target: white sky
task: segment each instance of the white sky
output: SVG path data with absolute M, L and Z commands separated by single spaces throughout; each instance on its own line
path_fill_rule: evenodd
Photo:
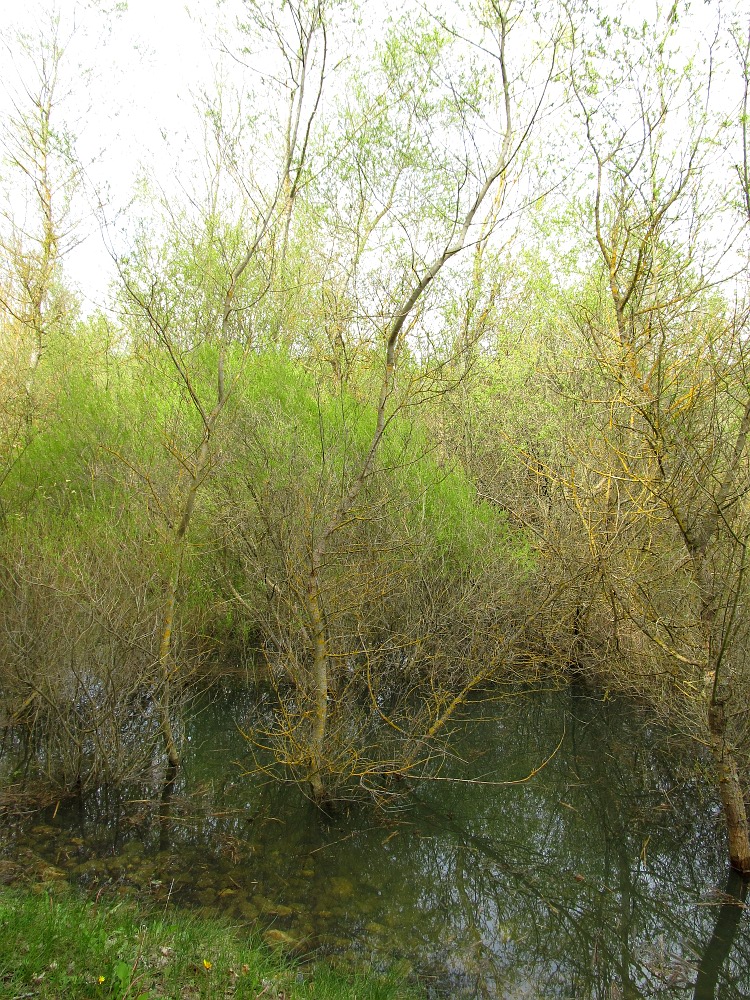
M 73 22 L 77 25 L 66 51 L 66 64 L 71 74 L 71 96 L 61 111 L 77 136 L 77 151 L 86 165 L 91 186 L 111 202 L 106 216 L 114 220 L 129 198 L 138 174 L 151 167 L 164 179 L 174 165 L 165 138 L 184 137 L 194 119 L 194 95 L 211 83 L 217 54 L 209 38 L 217 18 L 215 0 L 191 0 L 189 6 L 182 0 L 129 0 L 125 9 L 115 12 L 116 0 L 103 0 L 104 11 L 87 9 L 92 5 L 74 0 L 59 0 L 55 5 L 65 26 L 64 38 Z M 89 307 L 103 301 L 112 271 L 92 213 L 83 205 L 78 207 L 79 233 L 86 236 L 84 243 L 68 255 L 67 268 L 74 281 L 90 295 Z M 0 32 L 14 54 L 13 33 L 16 28 L 35 36 L 49 4 L 40 3 L 22 8 L 12 0 L 0 0 Z M 200 15 L 206 21 L 208 31 L 196 20 Z M 85 77 L 75 69 L 79 66 L 88 71 Z M 0 103 L 0 114 L 8 106 Z
M 175 164 L 175 149 L 182 149 L 186 133 L 195 135 L 194 96 L 203 87 L 211 87 L 219 53 L 213 41 L 220 17 L 228 20 L 233 1 L 218 5 L 215 0 L 132 0 L 123 5 L 113 0 L 57 0 L 56 7 L 67 24 L 75 17 L 79 25 L 70 47 L 72 67 L 78 64 L 93 71 L 81 89 L 79 79 L 73 81 L 75 103 L 84 109 L 72 115 L 82 161 L 90 163 L 89 174 L 92 186 L 104 193 L 109 189 L 108 219 L 114 220 L 130 196 L 136 177 L 143 168 L 152 168 L 164 182 Z M 81 208 L 81 232 L 90 234 L 82 246 L 71 253 L 67 263 L 70 276 L 88 295 L 87 307 L 103 302 L 111 270 L 92 215 Z M 50 8 L 45 2 L 21 5 L 20 0 L 0 0 L 0 34 L 9 40 L 14 26 L 37 33 L 41 11 Z M 636 0 L 624 5 L 608 0 L 614 11 L 626 9 L 629 18 L 654 15 L 656 0 Z M 694 0 L 693 9 L 702 16 L 716 16 L 719 0 Z M 736 3 L 720 5 L 732 15 L 740 9 Z M 362 0 L 366 4 L 381 6 L 381 0 Z M 750 0 L 741 0 L 744 14 Z M 102 9 L 109 7 L 111 12 L 103 16 Z M 168 147 L 165 136 L 174 140 Z

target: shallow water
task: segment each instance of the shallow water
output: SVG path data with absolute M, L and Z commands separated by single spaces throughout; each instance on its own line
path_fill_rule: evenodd
M 571 689 L 470 708 L 456 735 L 455 752 L 434 781 L 420 785 L 398 811 L 379 818 L 363 807 L 327 821 L 294 788 L 241 776 L 251 759 L 236 723 L 248 721 L 248 695 L 225 690 L 190 723 L 188 751 L 174 796 L 167 804 L 132 790 L 124 797 L 101 791 L 80 802 L 55 808 L 17 836 L 13 852 L 32 851 L 92 890 L 135 891 L 156 901 L 220 911 L 237 922 L 268 931 L 267 937 L 350 964 L 400 968 L 417 976 L 432 996 L 512 998 L 595 998 L 684 997 L 731 1000 L 750 996 L 750 923 L 742 902 L 746 886 L 729 874 L 717 802 L 664 751 L 663 737 L 623 704 L 603 704 Z M 550 763 L 528 781 L 513 785 L 492 784 L 524 778 L 561 742 Z

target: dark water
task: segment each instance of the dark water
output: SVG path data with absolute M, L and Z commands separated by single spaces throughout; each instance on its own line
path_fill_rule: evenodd
M 431 996 L 515 998 L 681 998 L 729 1000 L 750 997 L 750 920 L 742 903 L 746 886 L 728 872 L 721 820 L 711 791 L 702 790 L 694 763 L 665 752 L 662 738 L 633 710 L 567 690 L 472 708 L 456 736 L 455 751 L 435 780 L 421 785 L 399 808 L 382 818 L 361 807 L 326 821 L 292 788 L 241 775 L 251 758 L 236 723 L 248 724 L 246 697 L 225 691 L 191 723 L 189 752 L 173 798 L 167 803 L 131 791 L 125 798 L 103 792 L 51 811 L 8 848 L 20 856 L 31 850 L 93 891 L 134 891 L 159 903 L 204 907 L 308 952 L 331 954 L 342 963 L 388 968 L 396 965 L 418 977 Z M 492 785 L 525 777 L 561 742 L 551 762 L 526 783 Z

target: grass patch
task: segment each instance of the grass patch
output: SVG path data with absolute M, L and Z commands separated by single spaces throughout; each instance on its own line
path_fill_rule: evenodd
M 107 902 L 86 900 L 72 891 L 54 894 L 4 888 L 0 893 L 0 998 L 79 998 L 114 997 L 126 1000 L 246 998 L 252 1000 L 295 1000 L 314 997 L 323 1000 L 394 1000 L 416 996 L 394 977 L 345 977 L 320 963 L 313 966 L 298 964 L 247 935 L 247 930 L 227 923 L 172 911 L 165 914 L 148 913 L 130 901 Z

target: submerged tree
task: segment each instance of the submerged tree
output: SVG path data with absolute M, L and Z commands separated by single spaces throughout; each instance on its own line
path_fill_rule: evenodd
M 377 652 L 366 632 L 341 632 L 344 608 L 369 604 L 384 587 L 399 593 L 398 571 L 393 565 L 387 583 L 358 577 L 349 553 L 363 550 L 378 526 L 423 499 L 398 488 L 398 472 L 419 459 L 419 433 L 403 448 L 415 416 L 456 381 L 455 351 L 467 346 L 443 331 L 435 297 L 443 279 L 455 283 L 463 279 L 454 262 L 466 248 L 483 244 L 499 222 L 544 96 L 546 82 L 555 64 L 554 39 L 545 55 L 545 72 L 535 81 L 528 81 L 520 44 L 514 41 L 523 24 L 521 8 L 491 3 L 481 9 L 474 43 L 443 23 L 398 21 L 385 36 L 373 68 L 362 70 L 340 109 L 339 139 L 331 129 L 319 158 L 327 166 L 306 196 L 311 218 L 318 218 L 326 281 L 322 282 L 324 339 L 312 348 L 321 377 L 321 398 L 338 417 L 339 440 L 325 439 L 336 430 L 320 408 L 321 437 L 317 471 L 310 485 L 304 556 L 292 558 L 288 532 L 277 532 L 287 595 L 302 621 L 309 667 L 296 674 L 294 693 L 280 717 L 277 737 L 287 744 L 287 760 L 322 805 L 345 778 L 341 755 L 353 765 L 348 774 L 365 782 L 374 776 L 378 763 L 360 761 L 356 739 L 339 755 L 333 735 L 349 710 L 340 693 L 343 687 L 369 689 L 373 711 L 380 711 L 372 681 L 388 659 L 387 643 Z M 443 700 L 423 730 L 435 736 L 460 702 L 461 695 Z M 280 521 L 258 490 L 253 491 L 265 525 Z M 357 395 L 364 401 L 362 414 L 351 418 Z M 481 67 L 465 49 L 483 54 Z M 397 772 L 400 766 L 392 761 L 381 769 Z M 462 681 L 463 698 L 472 687 Z M 401 771 L 411 766 L 401 757 Z
M 174 631 L 180 591 L 191 548 L 191 536 L 199 497 L 219 464 L 225 460 L 220 443 L 227 440 L 225 414 L 245 379 L 248 360 L 261 344 L 267 346 L 273 321 L 270 292 L 283 269 L 276 261 L 280 241 L 282 265 L 297 192 L 319 103 L 305 101 L 303 84 L 313 59 L 311 53 L 317 34 L 325 34 L 324 6 L 317 4 L 309 17 L 303 5 L 296 9 L 299 49 L 283 49 L 290 77 L 288 123 L 282 148 L 276 150 L 275 137 L 267 136 L 269 158 L 267 163 L 255 163 L 251 151 L 256 135 L 249 136 L 242 101 L 220 86 L 202 109 L 206 128 L 203 187 L 182 208 L 165 201 L 159 206 L 162 231 L 154 238 L 144 230 L 136 242 L 135 251 L 118 259 L 123 307 L 130 338 L 149 380 L 163 381 L 175 406 L 164 417 L 164 448 L 172 467 L 170 481 L 159 487 L 136 457 L 123 456 L 140 479 L 153 511 L 166 529 L 167 571 L 153 691 L 160 715 L 166 755 L 172 776 L 181 759 L 172 704 L 173 696 L 189 678 L 175 653 Z M 253 8 L 265 42 L 278 38 L 278 24 Z M 322 87 L 325 50 L 319 72 Z
M 581 302 L 577 317 L 589 357 L 590 393 L 586 403 L 598 436 L 578 449 L 576 470 L 564 481 L 567 497 L 580 522 L 594 567 L 602 610 L 609 609 L 610 647 L 637 656 L 651 650 L 653 667 L 623 675 L 623 683 L 650 696 L 657 707 L 691 717 L 712 753 L 727 826 L 731 864 L 750 873 L 750 846 L 737 753 L 748 711 L 741 693 L 747 673 L 738 608 L 746 596 L 745 573 L 749 523 L 744 499 L 750 482 L 748 443 L 750 421 L 744 311 L 733 312 L 709 290 L 714 268 L 702 242 L 709 180 L 703 170 L 707 141 L 709 80 L 676 69 L 672 20 L 634 31 L 602 21 L 599 48 L 577 49 L 570 77 L 596 175 L 589 216 L 606 292 L 593 311 Z M 605 57 L 620 75 L 603 86 L 599 68 Z M 640 637 L 641 647 L 628 645 L 627 637 Z M 611 46 L 621 55 L 612 63 Z M 629 94 L 632 119 L 626 118 Z

